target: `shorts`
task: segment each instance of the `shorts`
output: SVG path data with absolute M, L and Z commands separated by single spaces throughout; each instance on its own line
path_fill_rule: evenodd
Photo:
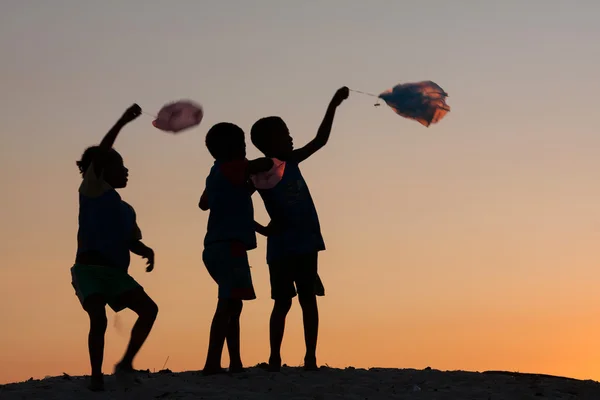
M 325 296 L 325 292 L 324 287 L 318 273 L 318 252 L 285 257 L 269 263 L 269 268 L 271 288 L 271 298 L 275 300 L 282 299 L 289 299 L 294 298 L 298 293 L 300 296 L 307 295 Z
M 121 269 L 114 267 L 80 264 L 75 264 L 71 269 L 72 285 L 78 298 L 82 305 L 88 297 L 95 294 L 99 294 L 103 296 L 107 304 L 116 312 L 122 311 L 125 307 L 119 300 L 122 295 L 134 289 L 143 288 L 127 272 Z
M 255 292 L 253 286 L 246 247 L 241 242 L 227 242 L 214 243 L 206 246 L 203 252 L 203 261 L 210 275 L 218 285 L 218 299 L 230 299 L 251 300 L 256 299 Z

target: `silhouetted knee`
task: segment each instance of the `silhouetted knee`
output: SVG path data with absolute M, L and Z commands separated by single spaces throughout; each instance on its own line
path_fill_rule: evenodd
M 105 310 L 97 310 L 99 311 L 93 312 L 93 311 L 89 313 L 90 321 L 90 333 L 97 334 L 103 334 L 106 332 L 108 323 Z
M 284 300 L 275 300 L 274 304 L 273 313 L 275 314 L 284 315 L 285 317 L 291 308 L 292 303 L 292 299 L 286 299 Z
M 312 294 L 307 295 L 303 295 L 299 294 L 298 296 L 300 305 L 303 310 L 312 309 L 316 309 L 317 307 L 317 302 L 316 295 Z
M 90 334 L 104 334 L 107 328 L 106 303 L 103 297 L 95 294 L 90 296 L 84 301 L 83 306 L 89 317 L 90 321 Z
M 238 299 L 231 299 L 228 305 L 229 311 L 231 318 L 239 318 L 242 312 L 243 306 L 243 301 Z
M 230 300 L 228 299 L 219 299 L 217 305 L 215 312 L 215 317 L 220 316 L 228 316 L 230 313 Z
M 149 322 L 153 322 L 156 320 L 158 312 L 158 307 L 156 303 L 154 301 L 150 300 L 140 311 L 139 316 L 139 318 L 144 320 L 145 321 Z

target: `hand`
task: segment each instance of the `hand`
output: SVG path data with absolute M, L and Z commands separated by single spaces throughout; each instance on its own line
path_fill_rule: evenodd
M 120 119 L 122 123 L 128 123 L 134 120 L 140 116 L 142 112 L 141 108 L 138 104 L 134 104 L 128 108 L 124 113 Z
M 154 267 L 155 257 L 153 249 L 146 247 L 142 253 L 139 255 L 143 258 L 147 260 L 146 265 L 147 265 L 146 270 L 146 272 L 150 272 L 153 271 Z
M 255 221 L 255 231 L 258 233 L 263 236 L 268 237 L 279 232 L 280 230 L 280 226 L 276 224 L 275 224 L 272 219 L 267 226 L 264 226 Z
M 335 107 L 337 107 L 345 100 L 349 97 L 349 88 L 344 86 L 337 91 L 331 101 L 331 105 Z
M 281 232 L 282 228 L 281 224 L 277 222 L 274 222 L 274 220 L 271 220 L 267 226 L 265 230 L 266 230 L 266 235 L 267 237 Z

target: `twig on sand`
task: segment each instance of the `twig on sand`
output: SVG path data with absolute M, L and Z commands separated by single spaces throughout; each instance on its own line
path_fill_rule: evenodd
M 162 368 L 160 369 L 163 370 L 164 370 L 166 366 L 170 356 L 167 356 L 166 361 L 164 363 Z

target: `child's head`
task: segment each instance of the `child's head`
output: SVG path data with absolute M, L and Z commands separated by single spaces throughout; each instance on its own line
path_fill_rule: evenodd
M 103 165 L 95 167 L 103 169 L 93 171 L 98 175 L 102 174 L 103 180 L 115 189 L 126 187 L 128 179 L 128 170 L 124 165 L 122 156 L 115 150 L 111 149 L 108 154 L 105 155 Z M 85 176 L 93 160 L 98 156 L 100 149 L 98 146 L 92 146 L 85 150 L 80 160 L 76 162 L 82 176 Z
M 218 161 L 229 161 L 238 159 L 242 159 L 246 157 L 246 148 L 244 131 L 238 126 L 232 123 L 222 122 L 211 127 L 206 136 L 206 145 L 211 155 Z
M 261 119 L 254 123 L 251 129 L 251 139 L 253 144 L 268 157 L 275 157 L 284 160 L 293 150 L 293 141 L 290 135 L 288 128 L 285 123 L 280 117 L 274 116 L 269 116 Z

